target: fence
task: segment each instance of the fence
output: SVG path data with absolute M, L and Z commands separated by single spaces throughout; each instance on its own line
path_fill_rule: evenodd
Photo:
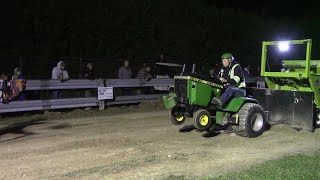
M 44 110 L 48 110 L 70 108 L 90 107 L 99 106 L 100 111 L 101 110 L 105 109 L 105 105 L 128 104 L 133 103 L 137 103 L 145 101 L 158 99 L 162 94 L 148 94 L 142 95 L 120 96 L 113 96 L 113 88 L 140 88 L 145 87 L 164 86 L 169 87 L 174 85 L 174 79 L 153 79 L 147 82 L 142 82 L 137 79 L 128 79 L 124 80 L 116 79 L 105 79 L 100 80 L 70 80 L 65 82 L 61 82 L 57 80 L 28 80 L 26 86 L 26 91 L 56 90 L 60 90 L 71 89 L 75 90 L 88 89 L 98 89 L 101 96 L 105 93 L 107 89 L 111 89 L 111 98 L 107 100 L 96 97 L 90 97 L 70 98 L 60 99 L 38 100 L 15 101 L 5 104 L 0 103 L 0 113 L 17 112 L 27 111 Z M 264 79 L 260 77 L 255 77 L 253 78 L 248 78 L 245 80 L 249 83 L 264 84 Z M 0 80 L 0 91 L 2 87 L 2 82 Z

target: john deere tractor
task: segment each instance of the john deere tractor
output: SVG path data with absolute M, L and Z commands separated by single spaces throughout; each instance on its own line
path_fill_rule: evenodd
M 238 98 L 234 98 L 223 107 L 219 109 L 211 103 L 212 97 L 219 97 L 223 91 L 224 87 L 220 84 L 218 78 L 208 79 L 198 77 L 194 67 L 190 75 L 184 72 L 179 76 L 174 77 L 175 83 L 175 92 L 163 97 L 163 101 L 166 108 L 171 109 L 171 120 L 173 124 L 179 125 L 185 122 L 186 118 L 193 118 L 194 127 L 201 131 L 210 130 L 222 125 L 231 124 L 234 132 L 238 135 L 248 137 L 255 137 L 261 135 L 264 131 L 267 124 L 286 124 L 293 128 L 300 130 L 307 130 L 313 132 L 314 129 L 320 125 L 320 60 L 311 60 L 311 39 L 303 40 L 277 41 L 263 41 L 262 46 L 261 71 L 261 76 L 265 77 L 265 81 L 268 88 L 247 88 L 246 91 L 252 98 L 244 97 Z M 294 54 L 303 55 L 303 59 L 291 60 L 293 59 L 284 59 L 284 54 L 289 55 L 289 58 L 296 55 Z M 278 68 L 272 69 L 272 63 L 275 63 Z M 301 46 L 306 47 L 301 52 Z M 271 55 L 278 52 L 276 56 Z
M 224 87 L 221 82 L 217 77 L 207 79 L 198 77 L 195 71 L 195 65 L 191 73 L 187 74 L 184 66 L 182 75 L 174 77 L 175 83 L 175 92 L 163 97 L 163 101 L 166 108 L 171 110 L 171 120 L 173 124 L 178 125 L 183 124 L 188 117 L 193 118 L 193 123 L 194 127 L 201 131 L 213 130 L 225 125 L 231 124 L 234 132 L 235 133 L 240 136 L 251 137 L 256 137 L 260 135 L 264 132 L 266 123 L 266 117 L 263 108 L 259 105 L 257 100 L 251 98 L 245 97 L 234 98 L 222 108 L 219 108 L 215 105 L 210 103 L 213 97 L 218 97 L 222 94 Z

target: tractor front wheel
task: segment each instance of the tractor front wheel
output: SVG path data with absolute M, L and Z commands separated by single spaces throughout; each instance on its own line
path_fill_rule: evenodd
M 210 127 L 212 122 L 211 121 L 211 115 L 207 110 L 201 109 L 195 112 L 193 117 L 194 121 L 194 125 L 197 129 L 202 131 L 206 130 Z
M 233 128 L 233 132 L 238 135 L 241 136 L 252 138 L 252 137 L 256 137 L 260 135 L 264 132 L 266 125 L 266 117 L 263 109 L 260 105 L 252 103 L 247 103 L 243 105 L 238 113 L 239 116 L 238 125 L 234 125 Z
M 176 107 L 174 107 L 171 111 L 171 122 L 175 125 L 179 125 L 183 124 L 186 118 L 183 111 L 180 109 Z

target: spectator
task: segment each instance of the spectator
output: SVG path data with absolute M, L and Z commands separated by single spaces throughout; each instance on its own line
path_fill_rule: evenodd
M 144 69 L 147 65 L 147 63 L 143 63 L 143 67 Z
M 61 80 L 59 81 L 64 82 L 68 80 L 69 78 L 68 72 L 67 71 L 65 67 L 65 63 L 63 61 L 59 61 L 56 67 L 53 68 L 52 73 L 52 80 Z M 61 98 L 61 92 L 60 90 L 57 90 L 53 91 L 53 98 L 55 99 L 57 99 Z
M 1 82 L 1 86 L 2 86 L 0 90 L 0 102 L 6 103 L 8 99 L 7 88 L 8 88 L 7 83 L 8 78 L 6 74 L 5 73 L 1 73 L 0 80 L 2 80 Z
M 55 80 L 59 80 L 63 82 L 63 81 L 67 81 L 69 78 L 68 72 L 67 71 L 65 67 L 65 63 L 63 61 L 59 61 L 61 62 L 58 62 L 57 66 L 53 68 L 52 73 L 52 79 Z
M 244 77 L 250 77 L 251 75 L 250 70 L 250 66 L 248 66 L 244 68 Z
M 94 67 L 92 63 L 88 63 L 86 66 L 85 70 L 84 71 L 84 78 L 89 80 L 93 80 L 97 78 L 96 77 L 94 70 Z
M 158 58 L 158 60 L 157 58 L 158 62 L 166 62 L 164 58 L 165 57 L 163 53 L 161 53 Z
M 118 78 L 121 79 L 131 79 L 132 77 L 132 71 L 130 67 L 129 61 L 125 59 L 123 62 L 123 66 L 119 68 L 118 74 Z
M 139 70 L 138 75 L 137 73 L 137 78 L 141 81 L 143 82 L 151 80 L 152 76 L 150 72 L 151 70 L 150 66 L 146 64 L 145 65 L 145 66 Z
M 149 65 L 145 63 L 144 65 L 143 63 L 143 66 L 139 71 L 137 75 L 137 78 L 143 83 L 144 83 L 151 80 L 152 78 L 152 76 L 150 72 L 151 70 L 150 65 Z M 147 88 L 142 88 L 142 92 L 140 89 L 136 92 L 139 94 L 141 94 L 141 91 L 143 94 L 147 94 L 151 92 L 153 92 L 151 91 L 155 89 L 154 88 L 146 87 Z
M 21 72 L 20 68 L 16 67 L 14 70 L 14 75 L 12 76 L 12 80 L 24 79 L 24 78 Z
M 261 74 L 260 70 L 260 66 L 257 66 L 256 71 L 256 76 L 260 76 L 260 72 Z
M 213 69 L 210 69 L 209 71 L 210 77 L 214 77 L 215 73 Z
M 125 57 L 123 61 L 123 66 L 120 67 L 118 71 L 118 78 L 121 79 L 131 79 L 132 77 L 132 69 L 131 69 L 129 61 L 128 61 Z M 119 95 L 130 95 L 132 90 L 131 88 L 123 88 L 121 89 L 116 89 L 116 94 Z
M 154 77 L 160 76 L 161 77 L 165 76 L 169 76 L 169 67 L 164 65 L 156 65 L 151 69 L 153 69 L 153 73 L 151 74 L 154 74 Z M 165 57 L 163 53 L 161 53 L 156 60 L 158 64 L 159 63 L 167 63 L 167 60 L 166 62 Z
M 214 77 L 215 75 L 221 77 L 222 77 L 220 73 L 224 72 L 220 70 L 222 69 L 219 65 L 219 63 L 215 63 L 217 64 L 213 65 L 211 69 L 209 69 L 209 71 L 210 77 Z
M 93 63 L 88 63 L 85 68 L 84 72 L 84 76 L 82 76 L 86 79 L 90 80 L 94 80 L 96 79 L 96 75 L 95 75 Z M 85 97 L 91 97 L 95 94 L 94 93 L 92 89 L 88 89 L 86 90 L 85 91 Z M 91 108 L 92 107 L 89 107 L 85 108 L 85 110 L 90 110 Z
M 14 75 L 12 77 L 12 81 L 20 80 L 23 81 L 22 84 L 25 84 L 25 80 L 24 76 L 23 76 L 21 71 L 20 68 L 16 67 L 14 70 Z M 26 95 L 25 91 L 22 91 L 16 99 L 19 100 L 24 100 L 26 99 Z M 19 82 L 14 82 L 17 83 L 21 83 Z
M 251 76 L 255 77 L 260 76 L 260 66 L 253 66 L 252 71 L 250 71 L 251 75 Z
M 4 73 L 2 73 L 0 77 L 0 80 L 8 80 L 8 76 Z
M 19 79 L 11 80 L 11 81 L 9 84 L 7 75 L 3 74 L 2 74 L 0 78 L 1 80 L 5 80 L 2 83 L 2 88 L 0 92 L 1 96 L 0 94 L 0 101 L 4 103 L 10 102 L 9 101 L 17 98 L 20 97 L 21 93 L 25 88 L 25 81 L 23 80 L 17 80 Z
M 220 63 L 216 63 L 214 67 L 213 68 L 215 74 L 219 74 L 221 70 L 221 68 L 219 64 Z

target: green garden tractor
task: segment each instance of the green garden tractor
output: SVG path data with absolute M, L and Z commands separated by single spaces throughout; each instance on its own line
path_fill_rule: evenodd
M 240 136 L 251 137 L 256 137 L 262 134 L 265 130 L 267 125 L 280 124 L 286 124 L 295 129 L 313 131 L 320 123 L 320 60 L 311 60 L 311 38 L 304 40 L 276 41 L 263 41 L 262 46 L 261 71 L 261 76 L 265 77 L 265 81 L 268 88 L 247 88 L 246 90 L 249 97 L 232 98 L 221 110 L 211 103 L 212 97 L 219 97 L 223 91 L 224 87 L 217 78 L 209 79 L 202 78 L 196 75 L 194 67 L 190 74 L 183 73 L 179 76 L 174 77 L 175 83 L 175 92 L 162 97 L 164 104 L 167 109 L 171 109 L 171 120 L 173 124 L 178 125 L 183 124 L 187 118 L 193 118 L 193 126 L 201 131 L 210 131 L 216 129 L 217 127 L 231 124 L 234 133 Z M 268 53 L 273 53 L 278 50 L 284 51 L 297 46 L 305 46 L 304 57 L 302 60 L 289 60 L 281 59 L 278 62 L 281 70 L 271 70 L 269 62 Z M 291 53 L 299 51 L 295 50 Z M 290 55 L 290 51 L 286 52 Z
M 171 110 L 171 120 L 174 125 L 179 125 L 185 122 L 186 118 L 190 117 L 193 118 L 193 123 L 194 127 L 201 131 L 206 131 L 213 130 L 225 125 L 232 124 L 233 132 L 238 135 L 248 137 L 256 137 L 260 135 L 264 132 L 266 124 L 266 117 L 263 108 L 259 105 L 257 100 L 251 98 L 245 97 L 234 98 L 224 106 L 222 109 L 211 103 L 212 98 L 220 96 L 224 88 L 222 84 L 220 84 L 218 78 L 207 79 L 198 77 L 194 71 L 194 67 L 192 74 L 187 75 L 183 72 L 181 76 L 175 76 L 175 93 L 172 93 L 167 96 L 163 96 L 163 101 L 166 108 Z

